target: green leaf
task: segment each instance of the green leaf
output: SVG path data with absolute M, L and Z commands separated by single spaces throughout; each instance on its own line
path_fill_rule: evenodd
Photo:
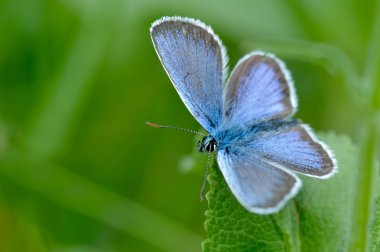
M 348 137 L 331 134 L 321 134 L 320 139 L 327 143 L 335 152 L 339 167 L 338 173 L 330 179 L 326 180 L 320 180 L 308 177 L 302 177 L 304 185 L 300 195 L 295 199 L 300 220 L 300 236 L 302 240 L 302 245 L 301 249 L 304 251 L 346 251 L 347 243 L 349 236 L 350 221 L 353 207 L 355 183 L 357 175 L 357 171 L 356 167 L 359 153 L 358 149 L 352 143 Z
M 208 238 L 203 244 L 204 251 L 344 251 L 347 245 L 350 223 L 349 224 L 353 200 L 353 187 L 357 173 L 356 165 L 359 152 L 348 137 L 329 134 L 319 134 L 320 139 L 327 143 L 335 152 L 339 166 L 339 172 L 333 177 L 327 180 L 322 180 L 304 176 L 300 176 L 303 181 L 303 186 L 298 196 L 287 204 L 279 213 L 271 215 L 258 215 L 248 212 L 239 204 L 231 193 L 216 165 L 212 169 L 209 177 L 210 189 L 207 195 L 209 203 L 209 209 L 206 213 L 206 219 L 205 226 Z
M 293 234 L 297 232 L 297 221 L 294 204 L 289 204 L 280 214 L 262 216 L 249 213 L 239 204 L 229 190 L 221 174 L 215 164 L 208 178 L 210 185 L 210 192 L 206 195 L 209 202 L 209 209 L 206 213 L 206 219 L 205 226 L 208 238 L 203 244 L 204 251 L 280 251 L 285 250 L 285 247 L 289 247 L 288 251 L 293 251 L 290 248 L 295 247 L 296 240 Z

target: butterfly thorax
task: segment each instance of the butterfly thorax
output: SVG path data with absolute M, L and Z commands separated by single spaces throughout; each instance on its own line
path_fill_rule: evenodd
M 256 138 L 259 139 L 264 137 L 286 129 L 294 126 L 300 123 L 300 121 L 296 119 L 275 119 L 264 122 L 256 123 L 249 125 L 238 127 L 234 127 L 223 129 L 216 131 L 213 138 L 218 148 L 218 150 L 223 149 L 228 149 L 231 147 L 246 146 L 250 143 L 254 142 Z
M 215 139 L 212 135 L 206 135 L 198 144 L 198 150 L 201 152 L 213 152 L 213 151 L 218 149 L 217 141 Z

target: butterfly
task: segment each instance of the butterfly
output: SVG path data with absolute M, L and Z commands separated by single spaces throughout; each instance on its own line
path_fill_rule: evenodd
M 248 211 L 258 214 L 269 214 L 277 212 L 285 205 L 288 200 L 295 196 L 301 187 L 302 183 L 295 173 L 323 179 L 331 177 L 337 170 L 337 164 L 332 151 L 322 142 L 317 139 L 311 128 L 300 121 L 292 118 L 297 108 L 297 99 L 292 79 L 284 63 L 272 54 L 259 51 L 255 51 L 243 57 L 237 64 L 227 80 L 227 65 L 228 61 L 226 50 L 221 41 L 211 28 L 198 20 L 180 17 L 164 17 L 151 24 L 150 32 L 154 47 L 164 68 L 180 97 L 189 111 L 208 133 L 199 144 L 199 152 L 217 152 L 217 162 L 227 184 L 235 197 Z

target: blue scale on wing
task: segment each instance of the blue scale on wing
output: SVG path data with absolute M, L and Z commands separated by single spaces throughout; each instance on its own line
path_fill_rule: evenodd
M 239 202 L 250 211 L 257 213 L 266 214 L 272 213 L 277 211 L 292 197 L 296 194 L 301 186 L 301 181 L 296 177 L 284 170 L 279 169 L 263 161 L 257 156 L 250 153 L 245 149 L 235 147 L 226 152 L 226 149 L 219 150 L 217 160 L 226 181 Z
M 335 165 L 331 156 L 328 150 L 324 145 L 314 138 L 314 135 L 311 130 L 307 126 L 300 124 L 277 131 L 270 131 L 252 140 L 247 146 L 254 153 L 256 153 L 265 160 L 269 162 L 291 170 L 297 172 L 310 176 L 322 177 L 331 175 Z
M 225 124 L 231 126 L 237 126 L 257 124 L 261 122 L 287 117 L 291 115 L 295 112 L 297 106 L 292 84 L 283 63 L 271 56 L 262 54 L 252 54 L 243 58 L 234 69 L 228 82 L 224 103 Z
M 252 154 L 273 165 L 311 176 L 324 177 L 332 173 L 335 165 L 331 156 L 327 149 L 324 145 L 314 138 L 314 135 L 310 128 L 303 124 L 298 120 L 282 120 L 276 119 L 267 122 L 263 122 L 256 125 L 252 125 L 248 127 L 235 127 L 218 132 L 215 137 L 219 144 L 219 149 L 226 149 L 241 148 Z
M 213 131 L 221 123 L 222 113 L 222 90 L 223 68 L 224 64 L 222 54 L 222 46 L 219 40 L 202 26 L 195 23 L 180 21 L 166 20 L 152 27 L 151 32 L 152 39 L 156 50 L 173 84 L 186 106 L 199 123 L 209 132 Z

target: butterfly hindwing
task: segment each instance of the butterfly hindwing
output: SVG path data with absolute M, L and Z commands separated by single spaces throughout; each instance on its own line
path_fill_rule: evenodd
M 151 29 L 151 36 L 154 46 L 159 57 L 175 88 L 188 109 L 203 127 L 209 132 L 216 128 L 221 123 L 222 113 L 222 84 L 224 76 L 224 69 L 227 62 L 223 46 L 221 42 L 211 29 L 199 21 L 189 18 L 171 17 L 167 17 L 159 20 L 152 24 Z
M 286 171 L 277 168 L 263 161 L 258 157 L 249 153 L 242 149 L 232 147 L 228 149 L 219 150 L 217 159 L 219 166 L 230 189 L 239 202 L 248 210 L 255 213 L 268 214 L 276 212 L 291 198 L 296 194 L 301 186 L 301 182 L 297 177 Z
M 275 166 L 288 169 L 305 175 L 323 178 L 327 178 L 336 172 L 336 164 L 333 155 L 327 146 L 316 139 L 315 135 L 309 127 L 300 123 L 299 123 L 277 129 L 270 130 L 253 138 L 245 147 L 258 155 L 267 162 Z
M 225 92 L 224 101 L 224 109 L 225 123 L 230 126 L 240 126 L 248 124 L 250 125 L 273 119 L 288 117 L 295 113 L 297 106 L 296 98 L 292 81 L 287 70 L 282 62 L 274 56 L 270 54 L 259 52 L 254 52 L 241 59 L 234 69 L 228 81 Z

